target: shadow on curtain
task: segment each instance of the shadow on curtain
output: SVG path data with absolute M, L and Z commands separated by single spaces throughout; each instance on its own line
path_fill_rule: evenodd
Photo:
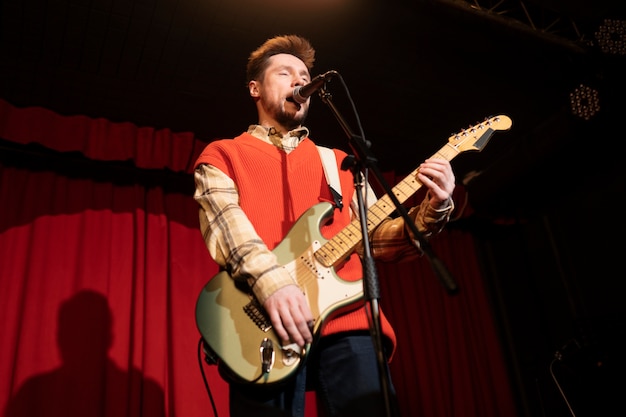
M 158 416 L 165 416 L 163 388 L 154 380 L 144 378 L 140 370 L 136 368 L 124 370 L 117 366 L 108 356 L 108 351 L 112 343 L 112 314 L 106 298 L 101 294 L 87 289 L 79 292 L 61 305 L 58 313 L 57 344 L 61 360 L 61 366 L 45 373 L 35 375 L 27 379 L 10 401 L 5 414 L 6 417 L 29 416 L 75 416 L 126 415 L 129 407 L 141 410 L 143 415 Z M 139 415 L 138 411 L 131 414 Z M 134 389 L 133 385 L 141 390 Z

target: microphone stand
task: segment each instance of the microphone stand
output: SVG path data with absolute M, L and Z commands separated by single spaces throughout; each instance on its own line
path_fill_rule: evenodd
M 406 209 L 395 196 L 377 166 L 376 159 L 369 150 L 371 144 L 362 137 L 354 134 L 345 120 L 332 101 L 331 95 L 323 86 L 319 92 L 320 98 L 329 108 L 348 137 L 349 145 L 354 154 L 345 158 L 341 165 L 342 169 L 351 169 L 353 174 L 363 240 L 363 273 L 364 297 L 366 305 L 369 306 L 368 316 L 371 334 L 376 351 L 380 382 L 383 394 L 384 404 L 387 416 L 392 417 L 392 405 L 390 395 L 390 389 L 391 383 L 387 369 L 387 360 L 383 349 L 379 305 L 380 291 L 376 267 L 370 245 L 367 224 L 367 211 L 362 192 L 364 181 L 362 173 L 364 169 L 371 169 L 378 181 L 401 215 L 419 243 L 418 249 L 427 255 L 435 272 L 442 283 L 450 294 L 456 293 L 458 289 L 454 280 L 442 261 L 437 258 L 428 242 L 417 228 L 413 220 L 411 220 Z M 397 413 L 397 406 L 393 408 Z

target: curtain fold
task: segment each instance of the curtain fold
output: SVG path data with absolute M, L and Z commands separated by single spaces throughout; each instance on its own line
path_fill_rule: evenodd
M 4 203 L 21 194 L 20 205 L 5 206 L 0 224 L 0 260 L 2 267 L 0 306 L 4 320 L 2 352 L 2 389 L 4 405 L 11 403 L 5 416 L 150 416 L 169 415 L 204 415 L 208 410 L 198 368 L 196 347 L 198 336 L 194 321 L 195 298 L 204 284 L 218 270 L 208 258 L 195 223 L 198 215 L 193 200 L 182 194 L 165 194 L 158 188 L 147 189 L 136 184 L 118 185 L 60 176 L 53 172 L 37 172 L 3 165 L 1 169 L 2 183 L 0 197 Z M 218 384 L 218 396 L 223 390 L 222 384 Z
M 516 416 L 514 400 L 508 381 L 507 370 L 474 252 L 473 239 L 467 232 L 451 227 L 431 241 L 434 253 L 446 264 L 459 288 L 458 294 L 450 295 L 434 273 L 428 258 L 424 257 L 406 264 L 384 264 L 379 266 L 381 285 L 381 306 L 394 324 L 398 335 L 398 348 L 391 367 L 404 415 L 437 417 L 442 416 Z
M 18 157 L 4 150 L 0 156 L 0 313 L 3 323 L 0 351 L 0 406 L 6 417 L 176 416 L 195 417 L 214 415 L 200 372 L 199 334 L 195 326 L 195 301 L 205 283 L 217 272 L 198 231 L 197 208 L 191 194 L 190 165 L 203 146 L 193 135 L 96 120 L 80 116 L 62 116 L 40 108 L 18 109 L 0 99 L 0 139 L 24 146 L 35 143 L 52 152 L 37 156 L 26 153 Z M 461 293 L 449 297 L 436 279 L 426 258 L 399 264 L 380 265 L 381 305 L 396 327 L 400 346 L 391 367 L 404 416 L 446 416 L 515 417 L 514 405 L 499 344 L 483 286 L 471 235 L 452 226 L 433 240 L 433 247 L 458 281 Z M 202 365 L 214 394 L 219 417 L 227 417 L 227 389 L 214 366 Z M 159 180 L 171 178 L 172 173 L 183 173 L 188 186 L 160 186 Z M 130 161 L 132 166 L 120 168 L 99 162 Z M 307 406 L 307 416 L 315 415 L 315 405 Z
M 173 132 L 168 129 L 155 129 L 151 127 L 138 127 L 130 123 L 113 123 L 101 118 L 95 119 L 80 115 L 61 116 L 47 109 L 38 107 L 18 108 L 0 98 L 0 138 L 22 144 L 36 143 L 60 152 L 78 152 L 90 159 L 104 161 L 132 161 L 135 166 L 146 169 L 168 169 L 175 172 L 190 172 L 195 156 L 204 144 L 196 140 L 192 132 Z

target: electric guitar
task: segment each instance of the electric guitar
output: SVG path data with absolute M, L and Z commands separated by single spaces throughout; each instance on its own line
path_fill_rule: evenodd
M 205 353 L 226 372 L 245 383 L 269 384 L 283 381 L 297 371 L 298 365 L 304 361 L 312 346 L 308 345 L 301 349 L 295 344 L 283 346 L 273 331 L 270 320 L 247 286 L 234 280 L 225 270 L 215 275 L 202 290 L 196 303 L 196 323 L 204 342 Z M 313 327 L 314 340 L 318 336 L 324 322 L 330 317 L 349 309 L 358 301 L 363 299 L 363 281 L 349 282 L 337 277 L 334 269 L 351 254 L 362 239 L 360 221 L 356 219 L 328 241 L 320 234 L 320 228 L 333 213 L 333 207 L 330 203 L 322 202 L 308 209 L 297 221 L 287 235 L 273 251 L 279 262 L 297 281 L 303 290 L 315 319 Z M 512 124 L 511 118 L 499 114 L 449 137 L 448 141 L 433 157 L 450 161 L 461 152 L 482 150 L 495 131 L 508 130 Z M 395 206 L 386 194 L 368 209 L 368 234 L 395 210 Z M 394 187 L 392 191 L 402 204 L 423 185 L 416 177 L 419 167 Z

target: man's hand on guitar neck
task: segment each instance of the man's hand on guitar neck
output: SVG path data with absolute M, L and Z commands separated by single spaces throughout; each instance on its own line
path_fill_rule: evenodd
M 430 197 L 429 203 L 434 209 L 438 210 L 446 208 L 449 203 L 453 191 L 455 187 L 455 177 L 449 161 L 444 159 L 433 158 L 429 158 L 420 165 L 417 175 L 418 180 L 421 181 L 424 186 L 428 188 Z
M 277 335 L 281 340 L 283 345 L 294 343 L 301 347 L 312 342 L 313 338 L 311 330 L 314 319 L 313 315 L 309 308 L 307 299 L 300 288 L 295 285 L 288 285 L 278 290 L 265 300 L 264 307 L 270 318 L 273 327 Z

